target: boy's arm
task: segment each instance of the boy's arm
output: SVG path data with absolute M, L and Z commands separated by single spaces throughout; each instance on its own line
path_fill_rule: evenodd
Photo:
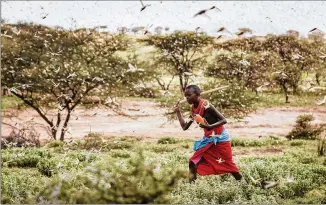
M 218 117 L 216 118 L 220 120 L 214 123 L 209 125 L 207 122 L 207 125 L 200 125 L 200 127 L 205 128 L 209 130 L 219 126 L 223 125 L 227 123 L 226 119 L 213 105 L 209 105 L 209 107 L 205 110 L 208 112 L 212 113 L 212 115 Z
M 185 122 L 184 118 L 182 116 L 179 105 L 178 103 L 175 109 L 179 122 L 183 130 L 187 130 L 193 122 L 192 118 L 189 122 Z
M 183 130 L 187 130 L 193 122 L 193 119 L 190 119 L 190 121 L 185 123 L 184 127 L 183 128 L 182 126 Z

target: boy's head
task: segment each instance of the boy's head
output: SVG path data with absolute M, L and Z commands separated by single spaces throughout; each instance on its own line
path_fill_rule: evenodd
M 190 85 L 188 86 L 187 86 L 185 90 L 185 94 L 184 94 L 188 103 L 190 104 L 194 104 L 193 103 L 198 101 L 198 99 L 200 96 L 201 91 L 199 87 L 196 85 Z

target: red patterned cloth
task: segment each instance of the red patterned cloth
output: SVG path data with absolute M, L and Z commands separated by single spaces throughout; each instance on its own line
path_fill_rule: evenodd
M 205 106 L 208 105 L 208 101 L 203 99 L 200 99 L 199 104 L 197 108 L 195 108 L 193 104 L 191 107 L 192 115 L 198 114 L 202 117 L 205 117 L 203 116 L 204 114 Z M 215 132 L 215 135 L 219 134 L 223 131 L 224 127 L 222 125 L 210 130 L 208 130 L 204 128 L 204 136 L 208 137 L 214 134 Z
M 192 161 L 196 164 L 198 163 L 199 159 L 202 159 L 198 165 L 197 168 L 197 173 L 200 175 L 224 174 L 226 173 L 239 172 L 239 170 L 234 162 L 233 163 L 232 156 L 231 143 L 229 142 L 220 142 L 215 145 L 211 143 L 204 147 L 196 151 L 192 157 L 190 158 L 189 162 Z

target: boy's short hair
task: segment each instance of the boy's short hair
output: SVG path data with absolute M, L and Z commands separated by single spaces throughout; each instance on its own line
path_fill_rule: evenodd
M 198 96 L 200 96 L 201 91 L 200 88 L 196 85 L 190 85 L 185 88 L 187 89 L 192 89 L 194 93 Z

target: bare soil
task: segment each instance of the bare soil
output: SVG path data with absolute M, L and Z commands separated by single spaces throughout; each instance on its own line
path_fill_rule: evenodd
M 203 131 L 199 127 L 194 124 L 185 132 L 181 129 L 178 121 L 167 122 L 167 118 L 164 115 L 165 110 L 159 107 L 155 102 L 141 101 L 122 101 L 123 112 L 129 116 L 119 115 L 107 108 L 102 107 L 90 109 L 80 108 L 75 110 L 70 121 L 66 138 L 82 138 L 90 132 L 98 132 L 108 136 L 137 136 L 152 141 L 156 140 L 162 137 L 173 137 L 180 138 L 197 139 L 201 138 Z M 269 136 L 285 136 L 292 128 L 298 115 L 307 114 L 313 114 L 316 119 L 313 123 L 322 123 L 326 121 L 326 107 L 321 106 L 319 107 L 278 107 L 263 109 L 251 114 L 242 121 L 239 122 L 230 120 L 225 126 L 229 131 L 232 137 L 249 138 L 255 138 Z M 8 136 L 12 129 L 8 124 L 18 127 L 25 122 L 32 120 L 35 124 L 35 128 L 40 134 L 42 140 L 50 139 L 44 126 L 46 126 L 43 119 L 31 107 L 21 111 L 13 110 L 8 111 L 2 115 L 1 136 Z M 55 118 L 54 112 L 48 115 Z

